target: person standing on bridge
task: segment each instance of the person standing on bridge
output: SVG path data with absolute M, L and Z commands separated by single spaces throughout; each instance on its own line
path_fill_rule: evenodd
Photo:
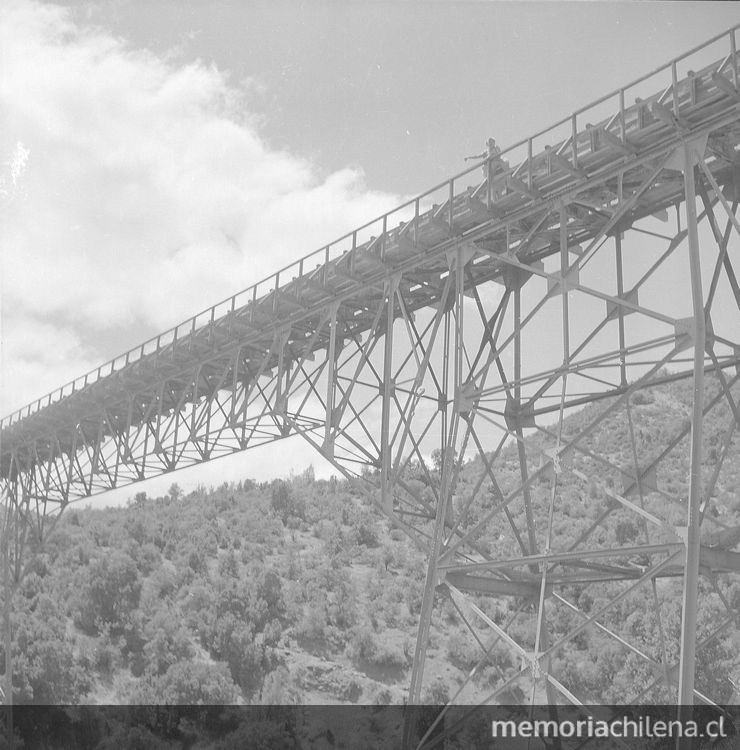
M 482 153 L 465 157 L 465 161 L 473 160 L 486 159 L 482 167 L 484 179 L 488 186 L 489 197 L 497 198 L 491 192 L 491 186 L 496 170 L 497 165 L 504 166 L 504 161 L 501 157 L 501 150 L 497 145 L 493 138 L 489 137 L 486 142 L 486 150 Z

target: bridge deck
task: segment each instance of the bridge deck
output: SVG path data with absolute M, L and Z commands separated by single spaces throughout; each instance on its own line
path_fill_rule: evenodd
M 529 267 L 559 250 L 560 204 L 568 204 L 570 245 L 593 242 L 610 233 L 625 231 L 638 218 L 654 214 L 683 200 L 682 173 L 667 169 L 633 196 L 630 210 L 612 223 L 608 219 L 622 203 L 654 171 L 657 160 L 689 138 L 709 136 L 708 164 L 720 186 L 734 197 L 739 175 L 735 156 L 740 139 L 740 99 L 734 29 L 729 32 L 730 54 L 678 79 L 678 59 L 494 157 L 463 172 L 261 282 L 194 317 L 9 416 L 0 422 L 0 477 L 8 478 L 56 455 L 79 449 L 80 433 L 89 447 L 149 418 L 151 399 L 165 399 L 158 411 L 182 408 L 183 396 L 194 403 L 223 385 L 224 376 L 209 372 L 209 363 L 229 350 L 241 352 L 229 380 L 246 382 L 277 366 L 279 357 L 295 360 L 329 345 L 326 311 L 336 304 L 341 338 L 354 338 L 370 330 L 384 295 L 384 280 L 399 274 L 410 312 L 438 304 L 445 277 L 450 273 L 446 251 L 467 242 L 476 256 L 464 281 L 468 288 L 502 276 L 508 266 L 496 257 L 506 253 Z M 182 381 L 179 395 L 155 394 L 155 383 Z M 626 98 L 654 80 L 654 94 L 626 106 Z M 613 103 L 612 114 L 590 124 L 587 118 L 601 114 Z M 106 417 L 100 430 L 100 404 L 105 404 Z M 282 336 L 281 354 L 273 345 Z M 700 54 L 704 46 L 683 57 Z M 200 376 L 192 381 L 195 366 Z

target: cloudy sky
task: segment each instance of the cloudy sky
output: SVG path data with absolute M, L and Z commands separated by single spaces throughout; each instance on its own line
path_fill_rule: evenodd
M 512 143 L 740 21 L 737 3 L 543 2 L 270 2 L 223 0 L 110 0 L 45 3 L 4 0 L 0 14 L 0 231 L 1 350 L 0 413 L 4 415 L 241 288 L 463 168 L 463 156 L 479 151 L 490 134 L 503 145 Z M 264 450 L 181 474 L 183 486 L 243 476 L 266 478 L 276 473 L 277 460 Z M 296 446 L 295 471 L 314 459 Z

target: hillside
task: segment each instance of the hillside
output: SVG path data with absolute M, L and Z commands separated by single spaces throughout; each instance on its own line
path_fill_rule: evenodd
M 17 704 L 401 704 L 407 689 L 426 567 L 422 555 L 401 532 L 378 519 L 357 485 L 343 480 L 316 480 L 311 473 L 259 485 L 249 479 L 184 495 L 174 483 L 164 498 L 137 493 L 126 508 L 68 508 L 44 550 L 39 550 L 14 599 L 14 693 Z M 625 702 L 650 675 L 596 629 L 590 629 L 560 651 L 552 667 L 561 680 L 574 682 L 591 702 Z M 481 654 L 449 602 L 442 602 L 434 619 L 426 669 L 426 702 L 440 703 L 455 693 Z M 677 381 L 632 396 L 631 422 L 640 455 L 648 458 L 686 418 L 690 384 Z M 553 549 L 565 549 L 594 521 L 605 501 L 602 488 L 563 473 Z M 697 686 L 727 701 L 733 694 L 728 677 L 740 677 L 740 635 L 732 627 L 701 653 Z M 740 526 L 740 462 L 735 438 L 707 510 L 724 527 Z M 666 499 L 667 492 L 686 498 L 685 447 L 667 459 L 657 479 L 660 490 L 645 497 L 645 508 L 681 524 L 683 507 Z M 622 602 L 619 619 L 624 635 L 658 649 L 650 593 L 639 591 Z M 461 696 L 466 703 L 479 702 L 519 667 L 503 645 L 498 645 Z M 619 411 L 592 434 L 589 447 L 620 467 L 630 464 L 629 423 Z M 676 657 L 681 582 L 669 579 L 659 587 L 669 658 Z M 641 538 L 643 530 L 625 510 L 615 510 L 602 526 L 600 543 L 619 546 Z M 495 474 L 504 493 L 517 480 L 516 448 L 504 450 Z M 604 582 L 570 592 L 586 613 L 596 607 L 612 585 Z M 471 460 L 463 465 L 455 502 L 463 502 L 480 477 L 481 461 Z M 724 424 L 707 419 L 705 465 L 709 472 L 717 458 Z M 496 528 L 485 538 L 498 555 L 519 553 L 512 533 Z M 718 592 L 702 582 L 701 625 L 720 615 Z M 568 416 L 563 427 L 569 435 L 586 425 L 602 404 Z M 719 581 L 719 591 L 736 611 L 740 604 L 740 582 Z M 534 457 L 553 443 L 546 434 L 527 437 L 527 453 Z M 610 473 L 586 455 L 574 460 L 583 472 Z M 544 510 L 550 486 L 543 482 L 534 488 L 532 503 Z M 480 600 L 496 620 L 514 603 Z M 554 638 L 573 624 L 567 619 L 551 623 Z M 471 515 L 482 514 L 485 500 L 470 506 Z M 621 487 L 620 476 L 606 476 L 606 485 Z M 420 476 L 408 478 L 424 489 Z M 523 697 L 514 690 L 509 701 Z

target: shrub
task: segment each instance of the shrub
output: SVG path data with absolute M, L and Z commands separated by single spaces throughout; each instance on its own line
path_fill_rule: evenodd
M 280 621 L 276 619 L 273 619 L 268 622 L 264 629 L 263 633 L 264 643 L 269 646 L 277 646 L 282 635 L 283 629 Z
M 368 624 L 366 623 L 354 628 L 347 647 L 347 656 L 359 666 L 373 665 L 383 668 L 405 668 L 407 664 L 406 656 L 402 650 L 378 639 Z
M 261 685 L 265 674 L 275 666 L 275 655 L 273 650 L 265 646 L 263 639 L 257 637 L 249 625 L 239 620 L 233 614 L 229 613 L 217 619 L 206 634 L 206 645 L 214 658 L 227 663 L 234 682 L 248 695 L 253 694 Z
M 378 653 L 378 644 L 374 632 L 366 625 L 360 625 L 353 633 L 349 641 L 347 649 L 347 654 L 352 661 L 358 663 L 366 662 L 373 663 Z
M 352 527 L 357 544 L 372 548 L 377 547 L 379 543 L 375 516 L 368 509 L 352 503 L 347 510 L 347 523 Z
M 194 650 L 189 633 L 183 626 L 176 613 L 171 610 L 159 610 L 145 628 L 148 640 L 143 649 L 147 664 L 147 669 L 158 675 L 166 673 L 169 668 L 180 661 L 188 660 L 194 656 Z
M 363 688 L 360 682 L 352 678 L 347 684 L 343 685 L 339 695 L 340 699 L 346 701 L 353 703 L 357 703 L 363 692 Z
M 325 606 L 316 606 L 312 604 L 305 609 L 300 619 L 295 628 L 295 633 L 296 637 L 302 640 L 317 641 L 328 641 L 328 630 L 329 626 L 327 622 Z
M 655 399 L 654 395 L 650 391 L 646 390 L 638 390 L 632 395 L 630 400 L 633 405 L 646 405 L 654 403 Z
M 32 601 L 32 611 L 15 614 L 13 618 L 16 624 L 13 647 L 14 657 L 13 669 L 14 699 L 19 703 L 50 704 L 79 702 L 92 686 L 88 665 L 75 659 L 73 643 L 66 633 L 66 624 L 63 614 L 53 600 L 45 594 L 41 594 Z M 0 661 L 4 672 L 4 653 Z
M 286 524 L 289 517 L 294 516 L 305 520 L 305 502 L 295 494 L 290 484 L 282 480 L 275 480 L 271 486 L 271 507 L 274 513 Z
M 631 542 L 637 538 L 639 534 L 639 530 L 632 520 L 626 519 L 618 522 L 618 523 L 615 529 L 615 535 L 616 541 L 620 544 L 625 544 Z
M 93 664 L 96 670 L 106 676 L 111 676 L 116 669 L 120 668 L 122 661 L 121 649 L 122 645 L 120 642 L 111 638 L 107 627 L 98 639 L 93 652 Z
M 448 639 L 447 646 L 447 656 L 452 663 L 459 668 L 468 671 L 472 669 L 484 655 L 483 651 L 477 643 L 471 638 L 467 637 L 466 633 L 456 630 L 451 633 Z
M 127 554 L 114 549 L 110 554 L 106 555 L 91 562 L 88 568 L 84 570 L 76 607 L 75 622 L 81 629 L 89 633 L 98 633 L 104 625 L 108 625 L 114 630 L 123 631 L 132 625 L 132 616 L 139 604 L 141 589 L 141 582 L 135 561 Z
M 441 677 L 437 677 L 431 685 L 425 690 L 423 703 L 431 705 L 446 705 L 450 700 L 449 690 L 445 682 Z
M 176 705 L 222 705 L 239 703 L 240 698 L 239 691 L 232 679 L 226 664 L 220 663 L 213 664 L 201 662 L 180 662 L 170 667 L 164 675 L 149 675 L 134 692 L 134 702 L 145 704 Z

